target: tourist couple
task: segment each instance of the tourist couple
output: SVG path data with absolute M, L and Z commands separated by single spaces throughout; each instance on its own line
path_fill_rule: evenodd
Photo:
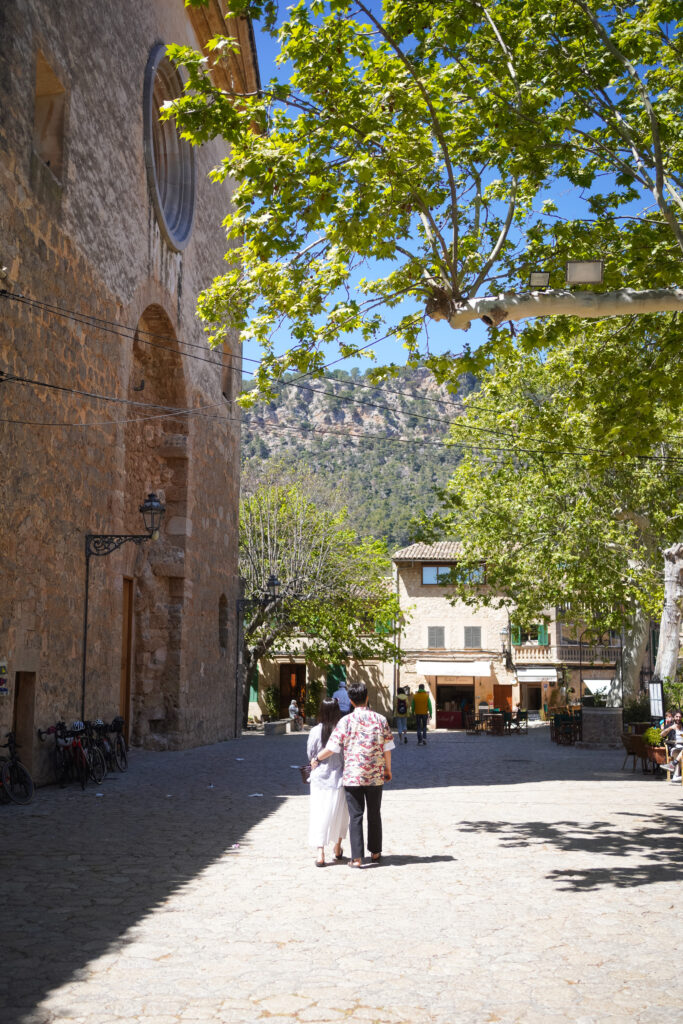
M 350 830 L 351 854 L 350 867 L 361 868 L 364 853 L 363 818 L 367 807 L 368 848 L 373 862 L 379 861 L 382 849 L 382 825 L 380 812 L 383 782 L 391 780 L 391 751 L 394 747 L 391 728 L 384 717 L 368 708 L 367 688 L 362 682 L 348 685 L 348 695 L 353 709 L 352 713 L 343 716 L 336 698 L 325 698 L 321 703 L 318 718 L 320 723 L 312 729 L 308 739 L 307 752 L 312 768 L 310 779 L 311 788 L 309 842 L 317 851 L 316 865 L 325 866 L 325 845 L 334 843 L 334 860 L 342 860 L 342 840 Z

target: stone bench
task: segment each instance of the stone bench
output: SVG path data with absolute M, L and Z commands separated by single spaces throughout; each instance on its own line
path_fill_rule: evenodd
M 271 721 L 264 722 L 264 732 L 265 736 L 289 733 L 292 731 L 293 721 L 289 719 L 282 719 Z

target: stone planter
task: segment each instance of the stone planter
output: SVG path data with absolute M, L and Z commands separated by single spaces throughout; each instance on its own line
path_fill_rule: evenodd
M 623 713 L 621 708 L 593 707 L 583 707 L 582 714 L 582 741 L 576 745 L 583 748 L 598 749 L 619 749 L 623 746 L 621 738 Z

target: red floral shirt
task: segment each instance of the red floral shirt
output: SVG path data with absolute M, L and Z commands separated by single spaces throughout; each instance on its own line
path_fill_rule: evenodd
M 342 782 L 344 786 L 376 786 L 384 784 L 384 751 L 394 749 L 393 733 L 385 717 L 365 707 L 360 707 L 341 719 L 326 743 L 327 750 L 343 753 L 344 766 Z

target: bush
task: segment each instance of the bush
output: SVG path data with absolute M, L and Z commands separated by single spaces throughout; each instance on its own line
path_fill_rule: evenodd
M 655 727 L 649 727 L 643 735 L 644 743 L 649 746 L 657 747 L 662 745 L 661 729 Z
M 628 700 L 624 706 L 623 713 L 624 723 L 644 722 L 650 720 L 650 704 L 648 692 L 643 692 L 638 697 Z
M 264 696 L 264 702 L 266 707 L 267 717 L 271 720 L 277 720 L 279 717 L 279 708 L 280 694 L 278 685 L 273 685 L 265 689 Z
M 311 718 L 316 718 L 317 716 L 322 695 L 324 688 L 324 684 L 322 679 L 310 679 L 308 683 L 307 692 L 305 703 L 305 716 Z

